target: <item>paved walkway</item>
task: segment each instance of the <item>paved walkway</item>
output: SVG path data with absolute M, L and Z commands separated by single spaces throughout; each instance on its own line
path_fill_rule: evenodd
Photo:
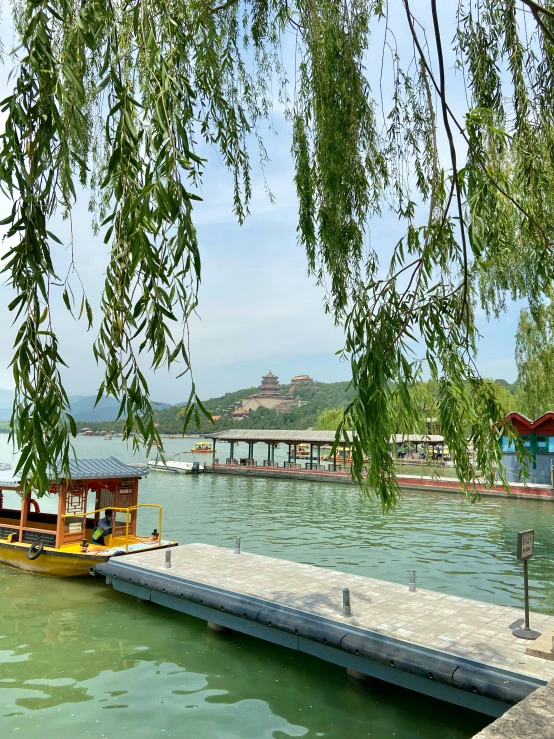
M 525 651 L 530 642 L 512 636 L 510 626 L 524 617 L 522 610 L 419 589 L 411 594 L 407 587 L 385 581 L 248 553 L 235 554 L 234 550 L 202 544 L 191 544 L 172 548 L 172 570 L 165 569 L 165 551 L 153 551 L 129 555 L 129 564 L 263 599 L 435 649 L 548 681 L 554 679 L 554 662 L 527 655 Z M 539 631 L 554 628 L 554 617 L 531 613 L 531 626 Z M 350 588 L 352 617 L 342 616 L 342 588 Z

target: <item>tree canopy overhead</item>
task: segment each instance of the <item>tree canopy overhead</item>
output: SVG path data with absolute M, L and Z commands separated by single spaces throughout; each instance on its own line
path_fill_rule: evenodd
M 254 156 L 265 156 L 259 125 L 271 113 L 273 89 L 278 88 L 293 129 L 292 148 L 299 205 L 298 240 L 306 252 L 309 270 L 327 289 L 325 307 L 344 328 L 355 396 L 346 413 L 354 432 L 354 473 L 366 490 L 374 490 L 386 507 L 394 504 L 398 492 L 388 441 L 396 425 L 409 426 L 418 417 L 419 401 L 413 390 L 424 362 L 438 385 L 438 417 L 462 482 L 470 486 L 478 470 L 491 483 L 500 452 L 492 431 L 502 412 L 494 392 L 475 367 L 476 306 L 498 315 L 509 297 L 526 297 L 535 305 L 552 284 L 553 112 L 554 6 L 550 0 L 469 0 L 456 4 L 403 0 L 105 0 L 18 0 L 12 13 L 20 44 L 13 54 L 12 94 L 1 103 L 6 120 L 0 144 L 0 182 L 13 207 L 3 223 L 9 242 L 3 268 L 16 293 L 10 307 L 18 327 L 12 367 L 17 388 L 11 430 L 21 454 L 17 472 L 45 491 L 49 467 L 60 474 L 67 469 L 73 425 L 60 375 L 62 361 L 49 307 L 52 291 L 61 289 L 67 309 L 93 326 L 90 303 L 57 268 L 51 218 L 58 211 L 70 218 L 80 188 L 89 188 L 97 233 L 111 248 L 94 348 L 96 358 L 106 366 L 100 393 L 120 398 L 126 433 L 149 447 L 158 438 L 140 355 L 151 358 L 154 369 L 180 361 L 184 372 L 191 371 L 186 325 L 196 302 L 202 260 L 194 226 L 194 203 L 205 162 L 197 153 L 200 138 L 213 145 L 233 176 L 232 206 L 240 223 L 246 217 L 252 189 L 249 147 L 254 143 Z M 387 209 L 397 215 L 405 234 L 397 243 L 371 245 L 368 226 Z M 204 411 L 193 385 L 184 426 Z M 294 79 L 282 57 L 283 39 L 294 39 Z M 446 51 L 452 44 L 457 77 L 453 86 Z M 362 481 L 363 456 L 370 455 L 369 475 Z M 468 456 L 466 439 L 468 431 L 476 454 Z M 404 32 L 409 43 L 396 44 Z

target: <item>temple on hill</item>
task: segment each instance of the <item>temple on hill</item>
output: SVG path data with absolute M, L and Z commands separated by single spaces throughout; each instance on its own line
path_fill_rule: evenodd
M 290 411 L 292 407 L 297 404 L 292 396 L 290 391 L 285 395 L 281 394 L 279 378 L 270 371 L 263 378 L 258 392 L 245 398 L 242 403 L 241 410 L 250 411 L 254 411 L 261 407 L 275 411 L 277 413 L 282 413 Z
M 273 374 L 270 369 L 269 373 L 262 377 L 261 385 L 259 389 L 261 394 L 263 394 L 268 397 L 277 395 L 281 396 L 280 389 L 280 384 L 277 376 Z
M 289 392 L 292 396 L 296 389 L 300 387 L 306 387 L 314 384 L 313 378 L 306 374 L 294 376 L 291 380 Z

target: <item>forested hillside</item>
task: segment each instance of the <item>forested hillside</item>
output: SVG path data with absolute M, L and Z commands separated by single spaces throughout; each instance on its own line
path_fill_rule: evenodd
M 298 388 L 294 394 L 302 404 L 286 413 L 278 414 L 262 407 L 242 420 L 233 420 L 228 414 L 246 397 L 256 392 L 258 388 L 252 387 L 230 392 L 220 397 L 208 399 L 204 404 L 213 416 L 222 416 L 212 424 L 201 415 L 199 430 L 192 420 L 187 433 L 219 431 L 237 427 L 252 429 L 260 428 L 271 429 L 305 429 L 309 428 L 334 429 L 352 395 L 348 382 L 332 383 L 316 383 Z M 416 384 L 412 391 L 419 410 L 420 422 L 418 428 L 399 428 L 398 432 L 421 433 L 428 430 L 427 419 L 438 416 L 437 400 L 438 388 L 437 382 L 429 381 Z M 156 419 L 160 433 L 180 435 L 183 431 L 183 420 L 186 408 L 183 403 L 156 411 Z M 492 388 L 505 413 L 519 409 L 523 402 L 520 391 L 516 385 L 511 385 L 503 380 L 490 380 Z M 95 430 L 121 431 L 123 422 L 105 422 L 87 424 Z M 287 392 L 288 386 L 280 388 L 283 393 Z
M 336 383 L 316 383 L 312 386 L 300 387 L 295 394 L 303 404 L 294 408 L 288 413 L 278 415 L 273 411 L 263 408 L 249 414 L 248 418 L 240 421 L 234 420 L 225 415 L 246 397 L 256 392 L 257 388 L 251 387 L 228 393 L 220 397 L 208 399 L 203 404 L 215 416 L 222 416 L 221 420 L 211 423 L 205 418 L 201 417 L 200 433 L 216 430 L 224 430 L 235 427 L 239 424 L 244 428 L 288 428 L 303 429 L 315 426 L 322 411 L 331 408 L 344 408 L 352 397 L 348 388 L 349 382 L 338 382 Z M 160 433 L 180 434 L 183 430 L 183 418 L 186 406 L 182 404 L 156 411 L 156 419 Z M 122 429 L 122 422 L 106 422 L 99 424 L 88 424 L 92 429 L 117 431 Z M 193 421 L 187 432 L 193 433 L 197 430 Z M 287 391 L 288 386 L 281 389 L 283 393 Z

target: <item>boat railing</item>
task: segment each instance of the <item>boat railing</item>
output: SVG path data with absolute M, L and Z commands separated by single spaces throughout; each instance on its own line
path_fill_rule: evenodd
M 141 508 L 158 508 L 158 542 L 161 543 L 162 539 L 162 506 L 159 504 L 148 504 L 144 503 L 124 508 L 120 508 L 112 506 L 108 506 L 98 509 L 77 514 L 76 513 L 62 514 L 62 518 L 83 518 L 109 510 L 115 513 L 121 512 L 125 514 L 125 525 L 117 526 L 117 520 L 114 520 L 114 524 L 112 528 L 112 537 L 114 536 L 116 529 L 125 529 L 125 551 L 129 552 L 129 536 L 130 514 L 135 511 Z

